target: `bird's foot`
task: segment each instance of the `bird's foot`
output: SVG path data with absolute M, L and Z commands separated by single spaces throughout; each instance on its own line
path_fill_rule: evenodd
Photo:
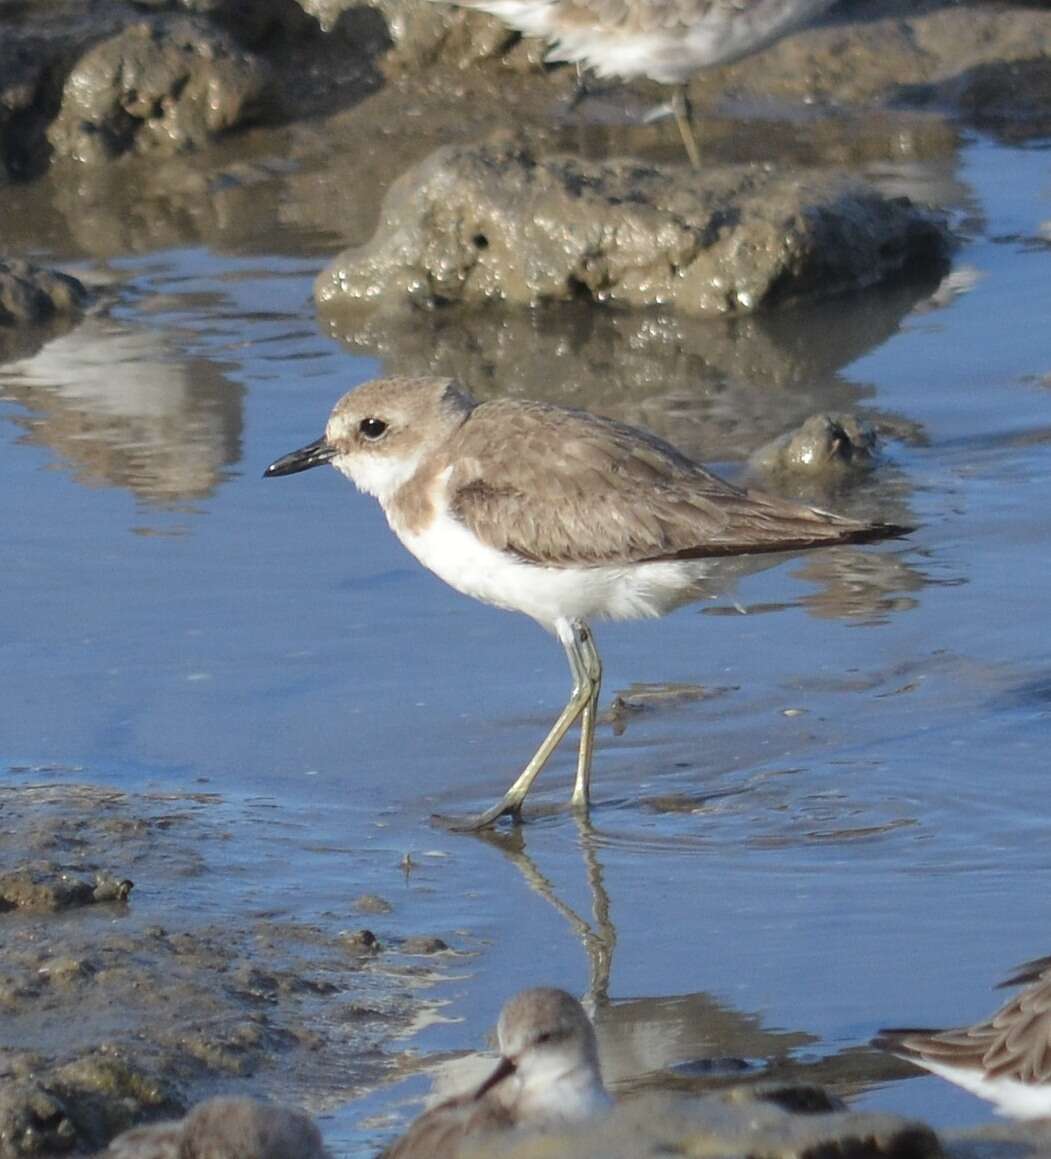
M 522 824 L 521 802 L 501 802 L 480 814 L 456 815 L 432 814 L 432 823 L 453 832 L 476 832 L 491 827 L 502 817 L 508 816 L 514 825 Z

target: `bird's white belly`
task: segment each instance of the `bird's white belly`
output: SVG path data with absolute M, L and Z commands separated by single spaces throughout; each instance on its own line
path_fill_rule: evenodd
M 410 532 L 391 521 L 392 528 L 415 558 L 456 590 L 497 607 L 522 612 L 552 630 L 557 620 L 586 620 L 592 618 L 628 619 L 659 616 L 689 598 L 704 567 L 696 563 L 664 562 L 583 567 L 553 567 L 537 565 L 483 543 L 461 523 L 444 511 L 422 532 Z
M 747 11 L 719 5 L 704 11 L 692 23 L 643 31 L 629 23 L 587 22 L 563 16 L 558 0 L 460 0 L 468 6 L 490 12 L 521 32 L 551 41 L 548 60 L 582 62 L 601 77 L 631 78 L 645 76 L 662 83 L 681 84 L 700 69 L 731 63 L 770 44 L 831 5 L 832 0 L 762 0 Z
M 1039 1083 L 1026 1083 L 1006 1077 L 989 1078 L 975 1069 L 938 1063 L 922 1058 L 910 1059 L 937 1075 L 996 1105 L 1000 1112 L 1013 1118 L 1024 1119 L 1042 1118 L 1051 1115 L 1051 1085 Z

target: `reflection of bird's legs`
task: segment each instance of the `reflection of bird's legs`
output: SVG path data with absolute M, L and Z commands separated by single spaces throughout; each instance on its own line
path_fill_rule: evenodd
M 591 630 L 583 623 L 580 627 L 580 640 L 584 669 L 584 676 L 591 689 L 590 697 L 581 715 L 581 731 L 576 778 L 571 800 L 571 806 L 586 813 L 590 803 L 590 778 L 598 700 L 602 675 L 602 663 L 596 648 Z
M 585 862 L 589 889 L 592 897 L 593 926 L 588 928 L 588 937 L 585 943 L 589 958 L 590 978 L 588 992 L 593 1008 L 609 1002 L 609 983 L 617 934 L 610 915 L 610 901 L 604 882 L 603 869 L 598 857 L 594 831 L 586 815 L 577 813 L 576 818 L 579 839 Z
M 610 904 L 603 880 L 603 871 L 598 859 L 593 830 L 585 815 L 577 814 L 575 819 L 585 862 L 595 921 L 594 928 L 558 896 L 552 883 L 539 869 L 525 849 L 526 829 L 518 828 L 509 832 L 482 831 L 477 835 L 500 850 L 520 872 L 529 886 L 564 918 L 581 941 L 588 958 L 589 982 L 585 1003 L 591 1012 L 607 1003 L 613 952 L 616 941 L 616 931 L 610 918 Z

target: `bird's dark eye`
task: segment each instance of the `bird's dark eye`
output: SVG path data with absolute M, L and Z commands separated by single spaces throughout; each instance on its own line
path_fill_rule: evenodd
M 535 1040 L 537 1044 L 543 1044 L 552 1041 L 554 1035 L 550 1032 L 546 1032 L 539 1035 Z
M 359 430 L 364 437 L 369 440 L 376 440 L 383 436 L 388 428 L 388 424 L 381 419 L 373 418 L 364 418 L 359 425 Z

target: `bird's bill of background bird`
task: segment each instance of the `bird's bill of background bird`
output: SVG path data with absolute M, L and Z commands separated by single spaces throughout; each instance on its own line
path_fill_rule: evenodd
M 313 442 L 283 456 L 271 464 L 264 472 L 264 478 L 290 475 L 329 463 L 335 454 L 335 448 L 329 444 L 324 436 Z
M 487 1093 L 514 1073 L 517 1065 L 509 1058 L 502 1056 L 494 1069 L 476 1090 L 473 1097 L 478 1100 L 484 1097 Z

